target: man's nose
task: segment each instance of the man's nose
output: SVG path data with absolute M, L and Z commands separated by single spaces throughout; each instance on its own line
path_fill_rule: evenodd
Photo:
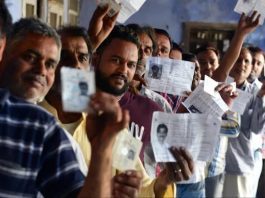
M 34 69 L 35 72 L 43 76 L 46 76 L 47 74 L 47 68 L 44 60 L 40 60 L 37 64 Z

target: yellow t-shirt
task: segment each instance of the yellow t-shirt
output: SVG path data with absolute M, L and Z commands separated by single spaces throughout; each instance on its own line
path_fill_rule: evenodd
M 70 132 L 79 145 L 81 149 L 86 162 L 89 166 L 89 164 L 91 157 L 91 146 L 87 136 L 86 129 L 86 119 L 85 121 L 86 116 L 84 113 L 81 120 L 77 121 L 79 124 L 76 128 L 75 130 Z M 143 174 L 142 186 L 139 197 L 149 198 L 150 197 L 155 197 L 154 190 L 154 188 L 155 180 L 152 180 L 147 174 L 139 158 L 137 161 L 135 169 Z M 45 100 L 38 104 L 39 105 L 51 113 L 55 117 L 62 128 L 66 129 L 64 124 L 59 121 L 58 117 L 57 110 L 52 106 Z M 174 184 L 167 188 L 166 192 L 164 195 L 165 198 L 169 198 L 177 196 L 176 195 L 176 189 Z M 113 168 L 112 171 L 113 176 L 119 173 L 119 171 Z M 75 128 L 68 125 L 68 128 Z M 74 126 L 77 123 L 73 123 Z

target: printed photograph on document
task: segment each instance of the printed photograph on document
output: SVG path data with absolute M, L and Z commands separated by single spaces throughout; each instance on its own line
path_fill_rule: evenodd
M 123 130 L 123 131 L 119 133 L 116 139 L 113 149 L 113 167 L 121 171 L 132 169 L 135 169 L 135 164 L 139 155 L 142 146 L 142 142 L 139 140 L 133 137 L 128 131 L 129 130 Z
M 162 112 L 155 112 L 152 119 L 151 138 L 151 142 L 156 162 L 174 162 L 175 160 L 171 153 L 169 149 L 172 146 L 179 148 L 179 147 L 183 147 L 190 152 L 194 160 L 205 161 L 211 160 L 215 150 L 216 142 L 217 142 L 221 124 L 221 118 L 219 119 L 207 114 L 192 114 L 188 113 L 178 114 L 173 114 Z
M 89 100 L 90 100 L 90 95 L 94 94 L 95 92 L 95 80 L 94 73 L 93 71 L 83 70 L 76 69 L 68 67 L 62 67 L 61 72 L 62 97 L 63 109 L 68 112 L 87 112 Z
M 170 150 L 170 145 L 168 142 L 168 136 L 170 132 L 169 129 L 168 125 L 164 122 L 159 122 L 159 121 L 155 119 L 152 124 L 152 132 L 151 140 L 153 151 L 155 156 L 156 162 L 175 162 L 175 159 L 172 154 Z
M 151 69 L 150 69 L 148 74 L 149 78 L 157 79 L 161 79 L 163 65 L 159 64 L 161 65 L 157 64 L 153 64 L 151 67 Z
M 195 64 L 191 62 L 171 59 L 167 58 L 154 57 L 150 57 L 147 61 L 146 65 L 145 78 L 148 88 L 154 91 L 171 94 L 175 95 L 186 96 L 186 92 L 191 92 L 191 86 L 194 74 Z

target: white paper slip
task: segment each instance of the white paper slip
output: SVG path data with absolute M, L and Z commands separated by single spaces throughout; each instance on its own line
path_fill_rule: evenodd
M 238 89 L 237 88 L 238 95 L 234 100 L 232 105 L 231 110 L 232 111 L 239 113 L 241 116 L 244 113 L 246 106 L 253 96 L 253 95 L 245 91 Z
M 147 82 L 149 88 L 154 91 L 176 95 L 185 96 L 185 92 L 191 92 L 191 86 L 194 74 L 195 64 L 192 62 L 171 59 L 167 58 L 152 57 L 148 59 L 146 66 L 146 72 L 145 79 Z
M 204 82 L 204 91 L 209 94 L 213 96 L 217 96 L 215 95 L 219 92 L 215 91 L 215 89 L 218 85 L 219 83 L 211 78 L 209 76 L 205 75 Z
M 139 10 L 145 2 L 147 0 L 121 0 L 121 10 L 118 16 L 117 21 L 120 23 L 125 23 L 128 19 L 129 18 Z
M 261 16 L 260 15 L 259 25 L 262 25 L 264 23 L 265 17 L 265 0 L 257 0 L 256 3 L 255 7 L 254 7 L 253 11 L 256 10 Z
M 220 130 L 221 124 L 221 119 L 214 118 L 213 116 L 204 114 L 172 114 L 161 112 L 155 112 L 153 115 L 151 133 L 151 141 L 156 161 L 159 162 L 171 162 L 176 160 L 172 156 L 172 155 L 168 149 L 172 146 L 179 147 L 183 147 L 187 149 L 191 154 L 194 161 L 210 161 L 212 158 L 215 151 L 215 147 L 218 139 L 218 135 Z
M 217 97 L 218 93 L 215 89 L 219 84 L 222 84 L 222 82 L 218 82 L 214 80 L 206 75 L 205 74 L 204 81 L 204 91 L 209 94 L 213 96 Z M 232 87 L 232 92 L 236 91 L 236 83 L 235 83 L 233 78 L 228 76 L 227 82 L 226 83 L 231 85 Z
M 247 15 L 251 14 L 250 13 L 254 8 L 256 4 L 256 1 L 258 0 L 238 0 L 238 1 L 234 9 L 235 12 L 240 13 L 238 14 L 245 13 Z
M 215 97 L 210 95 L 203 90 L 204 84 L 205 83 L 200 83 L 196 88 L 191 94 L 183 103 L 183 104 L 187 109 L 190 113 L 202 113 L 214 116 L 215 117 L 221 117 L 229 108 L 225 102 L 223 100 L 220 94 L 217 92 Z
M 109 5 L 109 10 L 107 14 L 110 17 L 114 16 L 117 12 L 119 12 L 121 8 L 120 1 L 121 0 L 98 0 L 98 6 L 100 7 L 104 7 L 105 5 Z
M 265 0 L 238 0 L 238 1 L 234 9 L 235 12 L 240 13 L 238 14 L 245 13 L 247 15 L 251 15 L 255 10 L 261 15 L 260 18 L 259 23 L 261 26 L 264 22 L 265 14 Z
M 82 70 L 72 68 L 68 67 L 62 67 L 60 72 L 61 72 L 62 97 L 63 109 L 64 111 L 69 112 L 87 112 L 88 108 L 88 104 L 90 99 L 90 96 L 95 93 L 95 78 L 94 71 Z
M 129 133 L 127 129 L 125 129 L 119 133 L 114 144 L 113 151 L 113 161 L 112 166 L 117 169 L 121 171 L 123 171 L 135 169 L 135 165 L 139 156 L 141 148 L 142 148 L 142 142 L 139 140 L 135 138 Z

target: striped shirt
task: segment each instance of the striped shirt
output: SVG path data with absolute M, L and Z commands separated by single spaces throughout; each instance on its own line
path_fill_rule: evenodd
M 39 107 L 22 101 L 9 95 L 6 91 L 0 89 L 0 148 L 1 152 L 0 157 L 0 197 L 36 197 L 37 193 L 41 192 L 44 197 L 62 197 L 75 194 L 83 186 L 84 180 L 84 176 L 80 170 L 77 160 L 70 142 L 63 130 L 59 127 L 54 118 Z

